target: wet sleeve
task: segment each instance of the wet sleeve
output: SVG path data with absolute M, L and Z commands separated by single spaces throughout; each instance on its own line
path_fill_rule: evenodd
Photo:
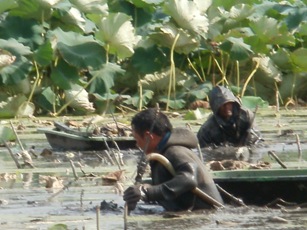
M 175 167 L 176 174 L 172 179 L 162 184 L 153 186 L 147 189 L 147 193 L 149 201 L 170 200 L 174 199 L 184 193 L 192 190 L 193 189 L 197 186 L 197 180 L 195 174 L 195 168 L 192 163 L 185 163 L 176 168 Z

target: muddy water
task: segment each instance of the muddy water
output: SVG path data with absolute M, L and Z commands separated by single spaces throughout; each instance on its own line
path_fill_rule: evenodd
M 33 160 L 34 168 L 26 167 L 22 169 L 17 168 L 6 147 L 0 147 L 0 229 L 89 229 L 124 229 L 124 204 L 121 194 L 121 185 L 124 188 L 133 183 L 133 174 L 135 170 L 135 163 L 137 152 L 133 150 L 123 152 L 124 166 L 113 165 L 100 153 L 101 159 L 97 157 L 96 153 L 82 152 L 59 152 L 52 150 L 52 156 L 44 157 L 40 155 L 43 149 L 51 149 L 44 136 L 35 132 L 36 128 L 43 126 L 26 119 L 27 128 L 17 132 L 26 150 L 32 145 L 36 146 L 35 151 L 39 158 Z M 227 205 L 221 209 L 206 211 L 174 213 L 166 213 L 160 206 L 150 206 L 140 203 L 135 211 L 131 212 L 126 221 L 128 229 L 307 229 L 307 218 L 305 209 L 295 210 L 287 208 L 271 208 L 251 206 L 245 207 L 235 207 Z M 306 138 L 305 134 L 307 126 L 306 118 L 307 112 L 303 110 L 293 111 L 284 111 L 277 113 L 271 110 L 259 110 L 256 118 L 256 122 L 266 141 L 258 153 L 262 156 L 263 160 L 270 161 L 273 165 L 277 163 L 266 155 L 268 150 L 274 150 L 285 163 L 291 165 L 298 162 L 298 147 L 297 140 L 294 135 L 283 135 L 288 129 L 299 135 L 302 152 L 302 166 L 307 159 Z M 119 184 L 103 181 L 101 177 L 120 169 L 125 169 L 125 179 Z M 46 183 L 40 179 L 45 176 L 53 176 L 67 188 L 63 190 L 55 187 L 46 189 Z M 195 132 L 203 121 L 184 121 L 178 118 L 173 120 L 174 125 L 179 126 L 188 122 Z M 78 179 L 74 177 L 70 159 L 74 164 Z M 109 204 L 105 209 L 96 211 L 100 207 L 101 202 Z M 16 145 L 11 147 L 14 153 L 18 153 L 21 149 Z

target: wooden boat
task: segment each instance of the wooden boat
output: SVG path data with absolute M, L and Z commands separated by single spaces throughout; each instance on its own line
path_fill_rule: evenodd
M 298 204 L 307 202 L 307 168 L 289 168 L 285 169 L 255 169 L 233 170 L 212 171 L 212 175 L 216 183 L 223 189 L 237 198 L 241 199 L 246 205 L 265 205 L 279 198 L 285 201 L 290 202 L 298 203 Z M 227 197 L 223 196 L 226 202 L 229 201 Z
M 44 133 L 49 143 L 53 149 L 60 150 L 75 150 L 86 151 L 107 150 L 110 148 L 118 148 L 121 150 L 132 148 L 136 149 L 136 142 L 133 137 L 115 136 L 108 136 L 104 134 L 95 135 L 92 133 L 84 131 L 80 131 L 69 127 L 64 124 L 55 121 L 55 128 L 40 128 L 36 130 L 39 132 Z

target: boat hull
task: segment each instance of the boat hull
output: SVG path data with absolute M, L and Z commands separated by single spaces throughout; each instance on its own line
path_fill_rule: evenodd
M 46 135 L 47 140 L 52 148 L 58 150 L 76 150 L 83 151 L 108 150 L 108 148 L 117 148 L 117 147 L 121 150 L 129 149 L 132 148 L 136 149 L 136 141 L 131 137 L 116 137 L 112 138 L 104 137 L 85 137 L 72 134 L 61 131 L 54 130 L 52 129 L 42 128 L 37 131 L 42 132 Z
M 279 198 L 285 200 L 283 201 L 298 203 L 303 203 L 307 202 L 307 169 L 260 169 L 258 170 L 245 170 L 223 171 L 216 171 L 212 172 L 215 183 L 234 196 L 241 199 L 246 205 L 265 205 Z M 229 201 L 227 197 L 223 195 L 223 197 L 227 203 Z

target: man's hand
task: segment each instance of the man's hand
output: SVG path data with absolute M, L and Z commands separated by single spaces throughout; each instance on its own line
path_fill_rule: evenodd
M 148 185 L 135 185 L 127 188 L 124 192 L 123 199 L 127 202 L 128 208 L 128 210 L 134 210 L 138 201 L 142 200 L 146 202 L 147 200 L 148 202 L 147 193 L 147 189 Z

